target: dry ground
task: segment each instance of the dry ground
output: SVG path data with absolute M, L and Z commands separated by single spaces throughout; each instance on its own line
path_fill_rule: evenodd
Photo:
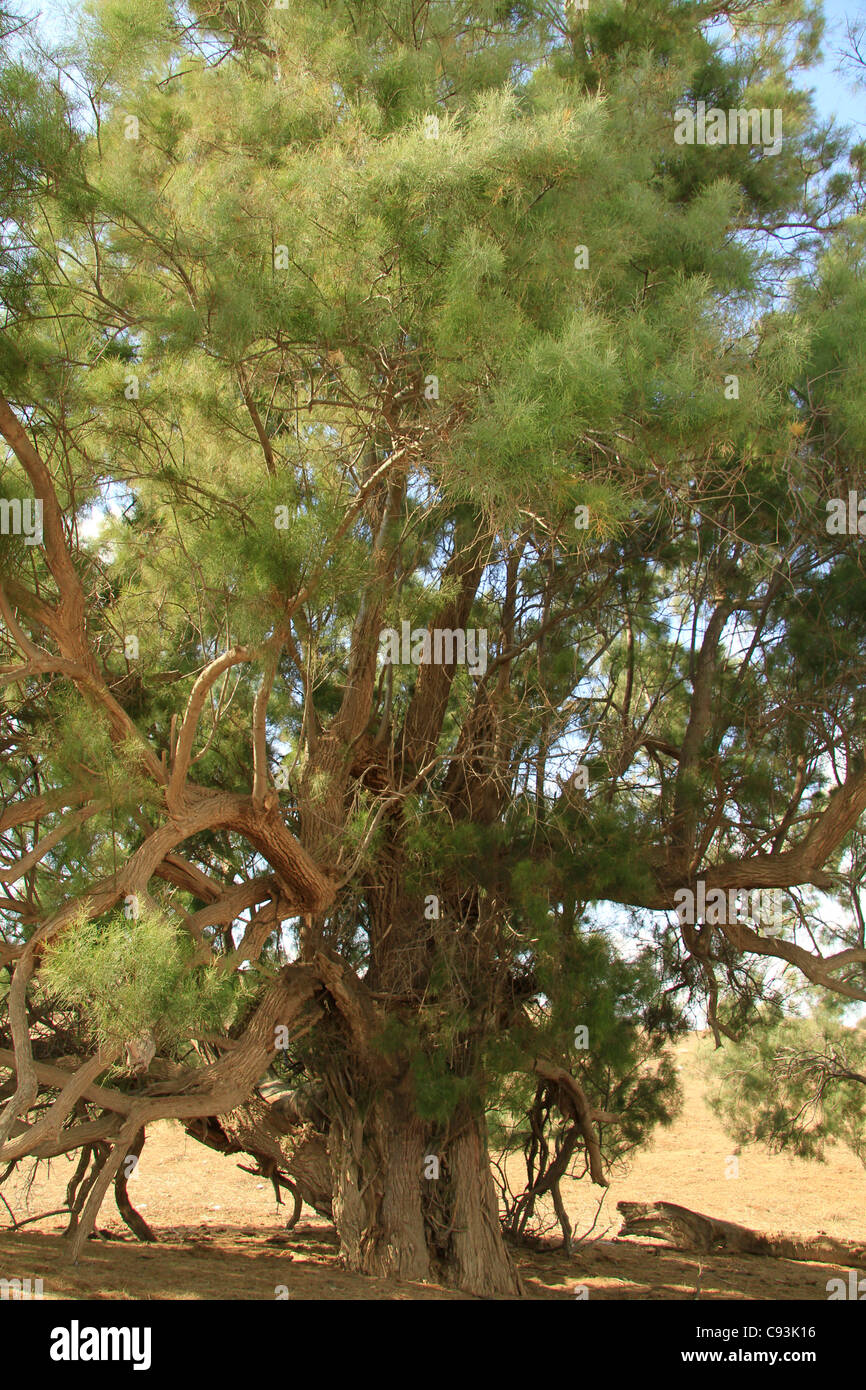
M 276 1208 L 271 1185 L 238 1170 L 235 1160 L 207 1150 L 166 1121 L 150 1131 L 137 1176 L 129 1184 L 130 1197 L 160 1236 L 159 1245 L 140 1245 L 129 1235 L 109 1197 L 103 1207 L 99 1231 L 77 1269 L 69 1266 L 60 1236 L 65 1219 L 49 1216 L 12 1234 L 9 1212 L 0 1202 L 0 1277 L 42 1277 L 45 1298 L 108 1299 L 273 1299 L 279 1285 L 294 1299 L 414 1300 L 456 1297 L 442 1288 L 350 1276 L 341 1267 L 332 1228 L 306 1210 L 294 1232 L 284 1231 L 287 1208 Z M 762 1230 L 866 1240 L 866 1170 L 844 1149 L 832 1149 L 824 1166 L 744 1148 L 739 1157 L 738 1176 L 730 1177 L 732 1145 L 705 1104 L 698 1058 L 706 1044 L 694 1035 L 678 1048 L 685 1094 L 684 1112 L 670 1130 L 658 1132 L 653 1145 L 614 1177 L 589 1241 L 567 1259 L 559 1247 L 515 1251 L 529 1298 L 574 1299 L 576 1285 L 586 1285 L 591 1299 L 826 1299 L 826 1280 L 843 1272 L 833 1266 L 744 1257 L 686 1255 L 646 1240 L 615 1240 L 620 1223 L 615 1204 L 620 1200 L 669 1201 Z M 29 1173 L 21 1167 L 0 1189 L 18 1220 L 62 1205 L 72 1166 L 63 1159 L 37 1173 L 28 1192 Z M 597 1213 L 599 1192 L 584 1181 L 563 1190 L 578 1236 L 590 1227 Z

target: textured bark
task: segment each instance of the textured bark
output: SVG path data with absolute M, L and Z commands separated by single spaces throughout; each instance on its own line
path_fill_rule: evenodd
M 331 1124 L 330 1141 L 334 1217 L 340 1239 L 341 1252 L 349 1268 L 357 1272 L 419 1281 L 431 1278 L 431 1264 L 425 1233 L 422 1204 L 424 1134 L 422 1125 L 397 1098 L 385 1097 L 369 1105 L 363 1119 L 358 1109 Z
M 453 1230 L 451 1238 L 453 1253 L 455 1281 L 460 1288 L 480 1294 L 519 1295 L 523 1292 L 519 1277 L 503 1241 L 496 1194 L 490 1170 L 486 1125 L 481 1121 L 465 1126 L 453 1145 Z
M 436 1138 L 430 1126 L 417 1118 L 401 1096 L 381 1095 L 352 1120 L 331 1126 L 331 1154 L 334 1194 L 334 1214 L 344 1259 L 350 1269 L 365 1274 L 409 1280 L 440 1282 L 483 1297 L 519 1295 L 522 1287 L 502 1238 L 496 1195 L 489 1167 L 486 1128 L 483 1121 L 464 1117 L 451 1136 Z M 432 1156 L 439 1160 L 439 1178 L 425 1176 L 425 1166 Z
M 254 1098 L 219 1120 L 223 1129 L 237 1144 L 238 1150 L 251 1154 L 259 1161 L 261 1172 L 270 1177 L 287 1175 L 305 1203 L 322 1216 L 332 1219 L 331 1179 L 327 1136 L 299 1117 L 290 1119 L 266 1102 Z

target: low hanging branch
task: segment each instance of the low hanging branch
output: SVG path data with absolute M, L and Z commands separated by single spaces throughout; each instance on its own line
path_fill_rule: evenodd
M 113 1181 L 121 1213 L 133 1229 L 143 1231 L 145 1223 L 137 1227 L 125 1190 L 124 1158 L 140 1151 L 145 1124 L 164 1118 L 192 1120 L 228 1114 L 243 1104 L 276 1055 L 275 1026 L 303 1027 L 300 1017 L 323 987 L 322 966 L 327 974 L 330 963 L 320 958 L 316 964 L 286 966 L 278 980 L 266 991 L 236 1045 L 214 1063 L 150 1087 L 145 1093 L 129 1097 L 96 1083 L 96 1078 L 112 1058 L 101 1055 L 91 1059 L 72 1074 L 34 1059 L 28 1048 L 27 1073 L 35 1091 L 41 1083 L 61 1093 L 40 1123 L 22 1130 L 7 1119 L 7 1128 L 15 1134 L 0 1151 L 3 1159 L 13 1160 L 25 1153 L 41 1156 L 78 1147 L 92 1146 L 101 1163 L 76 1223 L 70 1228 L 72 1260 L 76 1262 L 93 1227 L 103 1198 Z M 60 1128 L 61 1119 L 84 1098 L 113 1112 L 115 1118 Z M 3 1049 L 0 1062 L 18 1072 L 21 1087 L 21 1062 L 15 1053 Z M 285 1160 L 279 1149 L 275 1157 Z
M 556 1088 L 557 1104 L 564 1115 L 576 1123 L 585 1144 L 592 1183 L 606 1188 L 609 1183 L 604 1171 L 599 1139 L 594 1126 L 598 1123 L 616 1123 L 618 1117 L 607 1112 L 594 1110 L 578 1081 L 566 1070 L 542 1059 L 535 1059 L 533 1071 Z

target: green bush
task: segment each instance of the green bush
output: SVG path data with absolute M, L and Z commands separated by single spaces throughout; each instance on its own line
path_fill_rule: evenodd
M 801 1157 L 824 1161 L 826 1142 L 842 1142 L 866 1164 L 866 1035 L 862 1030 L 845 1027 L 828 1009 L 820 1009 L 811 1017 L 768 1018 L 739 1043 L 727 1043 L 708 1059 L 706 1069 L 714 1090 L 709 1101 L 733 1139 L 740 1143 L 762 1143 L 772 1152 L 788 1151 Z

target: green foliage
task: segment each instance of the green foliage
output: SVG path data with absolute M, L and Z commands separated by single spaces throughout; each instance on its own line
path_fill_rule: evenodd
M 710 1103 L 731 1136 L 739 1143 L 761 1143 L 772 1152 L 787 1152 L 818 1161 L 825 1161 L 827 1143 L 844 1143 L 866 1166 L 866 1030 L 842 1025 L 837 1010 L 826 1006 L 809 1017 L 784 1017 L 765 1013 L 761 1021 L 738 1043 L 727 1042 L 704 1060 L 712 1089 Z
M 862 729 L 866 586 L 854 544 L 827 550 L 820 500 L 855 477 L 866 439 L 863 219 L 838 133 L 823 129 L 798 81 L 820 38 L 821 20 L 805 0 L 744 0 L 730 26 L 679 0 L 592 0 L 588 10 L 489 0 L 365 4 L 90 0 L 60 79 L 37 55 L 0 62 L 1 387 L 49 463 L 84 598 L 94 672 L 167 769 L 193 683 L 217 653 L 285 633 L 264 730 L 270 775 L 282 757 L 296 768 L 278 803 L 286 827 L 337 881 L 366 852 L 326 915 L 324 939 L 368 979 L 385 1019 L 377 1044 L 413 1083 L 418 1114 L 437 1126 L 492 1097 L 501 1142 L 522 1145 L 537 1082 L 526 1071 L 541 1053 L 574 1069 L 593 1104 L 622 1117 L 603 1137 L 612 1162 L 674 1114 L 678 1087 L 666 1046 L 685 1025 L 681 1007 L 720 987 L 723 1017 L 747 1023 L 771 985 L 715 938 L 701 959 L 669 930 L 632 955 L 601 928 L 594 905 L 618 904 L 618 932 L 634 934 L 628 907 L 657 903 L 676 863 L 710 864 L 791 847 L 824 797 L 829 751 Z M 0 802 L 84 785 L 92 814 L 65 833 L 33 870 L 12 935 L 116 871 L 168 817 L 163 792 L 96 702 L 52 670 L 14 677 L 4 696 Z M 172 1050 L 201 1027 L 232 1027 L 254 991 L 192 961 L 192 945 L 166 914 L 76 922 L 48 948 L 40 978 L 107 1044 L 147 1031 Z M 236 664 L 208 694 L 194 750 L 195 807 L 251 791 L 250 733 L 261 662 Z M 420 673 L 376 665 L 376 629 L 453 616 L 491 633 L 492 672 L 478 683 L 463 668 L 419 709 Z M 74 612 L 43 549 L 2 537 L 0 567 L 20 623 L 52 652 L 58 618 Z M 782 110 L 784 149 L 678 147 L 670 114 L 695 102 Z M 230 885 L 273 870 L 286 909 L 285 853 L 263 865 L 268 839 L 208 828 L 181 843 L 192 869 Z M 300 1054 L 311 1072 L 338 1066 L 341 1035 L 333 1019 Z M 712 611 L 724 599 L 731 609 L 715 651 L 699 651 Z M 3 495 L 28 495 L 19 464 L 3 459 Z M 706 719 L 692 707 L 699 669 L 710 684 Z M 477 584 L 455 563 L 478 542 Z M 683 766 L 683 742 L 700 725 L 700 746 Z M 568 778 L 578 755 L 590 773 L 587 787 Z M 68 804 L 36 819 L 51 834 Z M 441 899 L 441 919 L 422 914 L 428 893 Z M 576 1027 L 589 1028 L 589 1050 L 574 1051 Z
M 662 979 L 655 953 L 646 949 L 630 962 L 621 956 L 601 931 L 575 934 L 554 956 L 554 942 L 549 939 L 541 969 L 542 1001 L 522 1029 L 512 1030 L 508 1038 L 492 1039 L 486 1052 L 490 1072 L 502 1078 L 490 1121 L 493 1143 L 506 1152 L 523 1152 L 531 1137 L 526 1118 L 538 1083 L 526 1066 L 533 1054 L 557 1060 L 578 1079 L 593 1107 L 618 1115 L 619 1123 L 602 1127 L 602 1149 L 606 1163 L 613 1164 L 647 1141 L 656 1125 L 669 1126 L 682 1104 L 681 1090 L 669 1043 L 686 1031 L 688 1023 L 662 992 Z
M 194 943 L 162 913 L 143 909 L 136 920 L 117 912 L 98 922 L 82 917 L 47 947 L 39 978 L 62 1005 L 79 1010 L 96 1042 L 102 1047 L 122 1047 L 128 1040 L 151 1034 L 160 1050 L 178 1052 L 199 1032 L 223 1029 L 230 1021 L 238 1002 L 239 984 L 216 966 L 193 966 Z

